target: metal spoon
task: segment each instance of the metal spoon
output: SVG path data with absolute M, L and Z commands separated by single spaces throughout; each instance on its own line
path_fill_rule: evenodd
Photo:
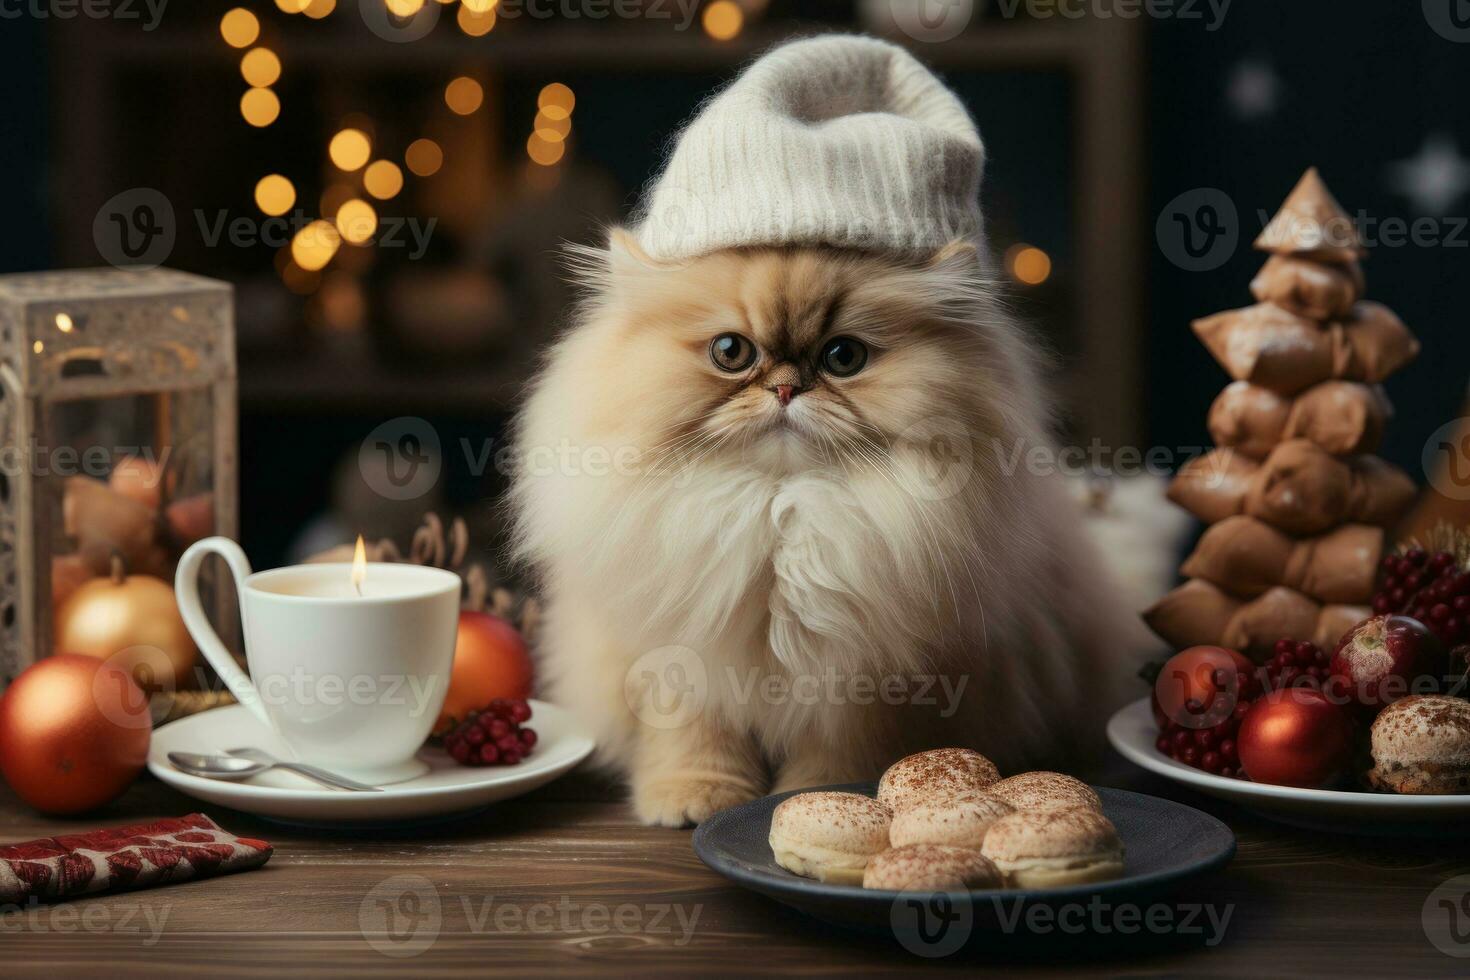
M 254 757 L 239 755 L 215 755 L 181 752 L 168 752 L 167 757 L 174 766 L 184 772 L 201 777 L 234 781 L 247 779 L 273 768 L 279 768 L 294 772 L 331 787 L 353 791 L 381 792 L 380 788 L 360 783 L 309 765 L 277 760 L 258 750 L 230 750 L 234 753 L 250 752 Z

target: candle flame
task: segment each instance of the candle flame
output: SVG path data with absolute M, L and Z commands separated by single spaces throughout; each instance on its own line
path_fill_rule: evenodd
M 363 536 L 358 535 L 356 542 L 352 566 L 351 581 L 354 588 L 360 596 L 362 592 L 362 586 L 366 579 L 367 569 L 366 553 Z

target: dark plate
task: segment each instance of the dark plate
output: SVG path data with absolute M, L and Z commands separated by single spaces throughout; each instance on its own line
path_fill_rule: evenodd
M 907 946 L 918 941 L 928 954 L 958 937 L 961 946 L 975 934 L 998 931 L 1013 933 L 1038 925 L 1055 932 L 1058 922 L 1090 922 L 1087 910 L 1101 908 L 1110 919 L 1121 907 L 1143 910 L 1190 880 L 1225 866 L 1236 852 L 1235 836 L 1222 821 L 1183 804 L 1123 790 L 1094 787 L 1125 845 L 1125 876 L 1111 881 L 1043 890 L 986 890 L 934 895 L 865 889 L 855 886 L 827 884 L 795 875 L 777 866 L 767 839 L 775 806 L 796 792 L 768 796 L 718 813 L 699 826 L 693 834 L 693 848 L 706 865 L 736 883 L 831 924 L 896 935 Z M 821 789 L 873 794 L 875 783 L 825 787 Z M 1066 905 L 1071 918 L 1056 918 Z M 1037 905 L 1049 907 L 1045 915 L 1034 912 Z M 946 921 L 964 928 L 940 929 Z

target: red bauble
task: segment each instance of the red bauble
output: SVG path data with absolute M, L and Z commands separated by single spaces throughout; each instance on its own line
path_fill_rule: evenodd
M 1352 760 L 1355 728 L 1349 711 L 1316 689 L 1303 687 L 1288 687 L 1263 694 L 1251 707 L 1241 723 L 1237 741 L 1237 748 L 1242 768 L 1254 782 L 1302 787 L 1320 787 L 1332 781 L 1343 773 Z
M 148 698 L 123 667 L 88 656 L 58 653 L 24 670 L 0 698 L 0 773 L 22 799 L 41 812 L 69 815 L 93 809 L 119 796 L 137 776 L 146 762 L 151 730 Z
M 1234 650 L 1216 646 L 1196 646 L 1185 649 L 1168 660 L 1156 678 L 1154 692 L 1156 721 L 1160 716 L 1189 729 L 1211 728 L 1229 718 L 1239 695 L 1238 673 L 1248 676 L 1254 669 L 1252 662 Z
M 1331 676 L 1328 689 L 1336 701 L 1352 701 L 1371 716 L 1406 695 L 1436 693 L 1449 667 L 1443 646 L 1426 625 L 1410 617 L 1379 615 L 1365 620 L 1344 636 L 1331 660 Z
M 532 694 L 533 662 L 521 634 L 507 621 L 486 613 L 463 611 L 460 615 L 452 673 L 444 707 L 434 730 L 441 731 L 495 699 L 526 699 Z

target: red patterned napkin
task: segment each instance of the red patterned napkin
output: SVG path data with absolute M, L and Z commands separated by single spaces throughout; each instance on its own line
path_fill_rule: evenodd
M 57 900 L 84 894 L 143 888 L 257 868 L 271 857 L 272 845 L 262 840 L 233 836 L 201 812 L 134 826 L 47 838 L 0 847 L 0 904 L 20 904 L 28 899 Z

